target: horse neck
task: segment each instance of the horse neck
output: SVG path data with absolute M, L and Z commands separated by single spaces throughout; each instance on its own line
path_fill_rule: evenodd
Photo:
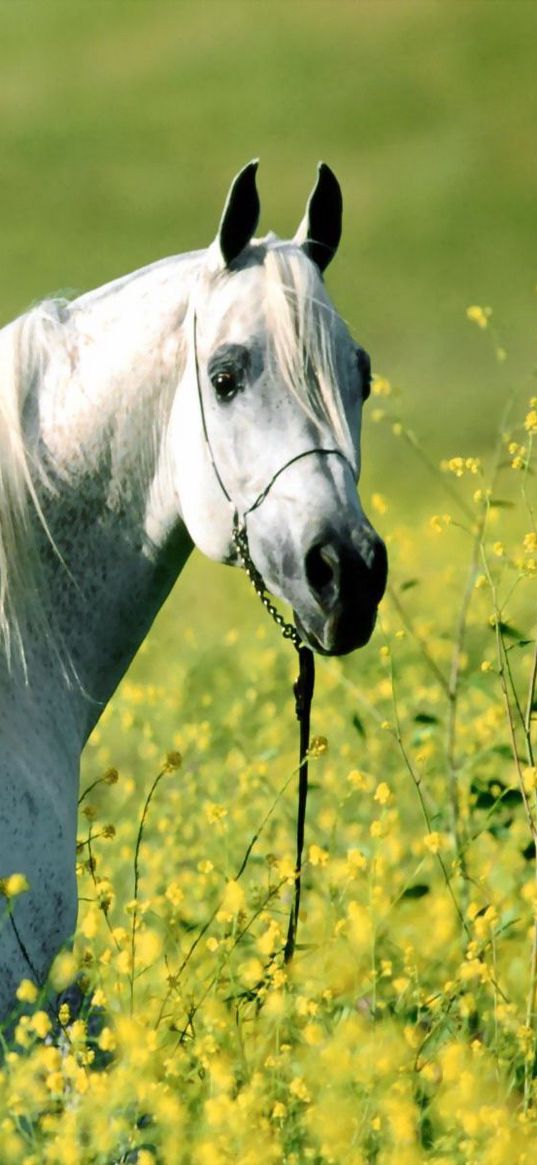
M 83 738 L 89 732 L 137 650 L 193 546 L 182 521 L 165 454 L 167 414 L 180 377 L 186 341 L 184 329 L 189 297 L 199 263 L 198 254 L 164 261 L 72 302 L 64 328 L 64 341 L 43 382 L 40 402 L 41 436 L 52 486 L 42 499 L 55 549 L 42 538 L 52 623 L 62 650 L 77 678 L 68 689 Z M 43 668 L 38 653 L 33 652 L 36 675 Z

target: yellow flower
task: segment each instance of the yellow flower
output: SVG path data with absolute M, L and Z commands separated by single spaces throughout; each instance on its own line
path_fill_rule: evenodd
M 245 896 L 244 891 L 237 881 L 232 879 L 226 885 L 221 908 L 221 912 L 225 915 L 232 917 L 244 909 L 245 903 Z
M 295 864 L 293 859 L 289 856 L 286 856 L 276 862 L 275 865 L 279 878 L 286 881 L 291 882 L 295 882 Z
M 347 852 L 347 864 L 349 868 L 349 872 L 353 875 L 358 871 L 364 871 L 367 867 L 367 860 L 363 853 L 357 849 L 352 849 Z
M 180 752 L 176 751 L 169 751 L 166 756 L 165 767 L 166 771 L 174 771 L 180 769 L 182 762 L 182 757 Z
M 533 408 L 527 413 L 524 423 L 526 430 L 531 434 L 537 434 L 537 409 Z
M 27 979 L 23 979 L 18 986 L 16 993 L 17 998 L 22 1002 L 31 1003 L 35 1002 L 38 994 L 38 989 L 34 983 Z
M 306 1104 L 310 1102 L 311 1097 L 303 1078 L 297 1075 L 291 1082 L 289 1086 L 289 1093 Z
M 184 898 L 184 892 L 177 879 L 170 883 L 165 892 L 165 896 L 172 905 L 172 906 L 176 907 L 180 905 Z
M 481 470 L 481 464 L 479 458 L 456 456 L 441 462 L 441 468 L 445 471 L 451 472 L 458 477 L 462 477 L 466 471 L 475 475 Z
M 424 839 L 424 846 L 432 854 L 438 854 L 442 848 L 443 844 L 443 839 L 440 833 L 436 831 L 431 831 Z
M 6 898 L 11 899 L 29 890 L 30 886 L 28 881 L 25 875 L 21 873 L 14 873 L 6 877 L 0 879 L 0 894 Z
M 308 752 L 310 757 L 317 758 L 323 755 L 328 749 L 328 742 L 326 737 L 322 736 L 314 736 L 311 741 Z
M 81 1020 L 75 1020 L 69 1029 L 69 1037 L 72 1044 L 81 1044 L 85 1041 L 87 1033 L 87 1029 L 85 1021 Z
M 386 513 L 388 508 L 388 505 L 383 495 L 379 493 L 373 493 L 371 497 L 371 504 L 374 511 L 379 514 L 382 515 Z
M 109 1027 L 105 1026 L 101 1032 L 98 1039 L 98 1046 L 103 1051 L 113 1051 L 116 1047 L 116 1039 L 114 1033 Z
M 366 778 L 361 771 L 354 769 L 347 774 L 347 780 L 353 789 L 362 790 L 366 788 L 367 782 Z
M 526 793 L 530 793 L 537 788 L 537 766 L 527 766 L 523 771 L 522 777 L 524 788 Z
M 389 396 L 392 392 L 392 386 L 388 379 L 376 375 L 373 377 L 372 388 L 372 394 L 378 396 Z
M 47 1076 L 46 1081 L 46 1085 L 50 1092 L 57 1094 L 61 1093 L 63 1091 L 64 1081 L 63 1075 L 61 1071 L 54 1071 Z
M 62 1027 L 64 1027 L 68 1024 L 71 1017 L 70 1014 L 70 1008 L 68 1003 L 65 1002 L 60 1005 L 58 1012 L 58 1019 Z
M 223 805 L 212 802 L 205 802 L 203 809 L 209 823 L 212 824 L 218 823 L 224 819 L 227 815 L 227 808 Z
M 430 522 L 430 526 L 433 531 L 437 533 L 442 533 L 445 527 L 443 526 L 441 515 L 436 514 L 431 517 Z
M 314 843 L 309 846 L 308 856 L 311 865 L 325 867 L 328 861 L 328 852 Z
M 476 305 L 471 305 L 466 310 L 466 315 L 468 319 L 482 329 L 486 328 L 492 312 L 491 307 L 483 307 Z
M 264 974 L 263 965 L 259 958 L 251 957 L 241 964 L 238 969 L 241 981 L 249 990 L 262 985 Z
M 30 1019 L 30 1025 L 39 1038 L 44 1039 L 49 1033 L 51 1029 L 51 1022 L 49 1017 L 45 1011 L 39 1010 Z
M 312 1046 L 318 1045 L 322 1041 L 323 1033 L 321 1026 L 317 1023 L 307 1023 L 303 1029 L 302 1035 L 307 1045 Z
M 374 800 L 384 807 L 392 798 L 392 792 L 387 783 L 382 781 L 378 786 L 374 794 Z
M 65 990 L 72 983 L 76 976 L 78 969 L 78 962 L 76 957 L 71 951 L 62 951 L 56 956 L 50 972 L 50 980 L 54 988 L 59 992 Z

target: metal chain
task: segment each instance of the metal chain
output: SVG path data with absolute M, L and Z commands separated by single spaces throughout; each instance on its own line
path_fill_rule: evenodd
M 298 651 L 302 642 L 294 625 L 286 621 L 267 594 L 265 582 L 256 567 L 250 555 L 246 525 L 239 526 L 238 513 L 235 513 L 233 522 L 232 539 L 240 559 L 253 587 L 268 613 L 280 629 L 283 638 L 291 641 Z
M 250 554 L 245 522 L 240 526 L 238 512 L 234 513 L 232 539 L 240 559 L 253 587 L 265 608 L 280 630 L 284 638 L 291 641 L 297 650 L 299 659 L 299 674 L 294 687 L 296 717 L 300 722 L 298 811 L 297 818 L 297 845 L 294 880 L 294 898 L 289 917 L 288 930 L 284 951 L 284 963 L 288 964 L 293 958 L 295 952 L 298 928 L 301 890 L 302 865 L 305 831 L 306 808 L 308 792 L 308 758 L 311 708 L 314 691 L 314 657 L 311 649 L 303 644 L 294 625 L 286 621 L 267 595 L 264 580 L 254 563 Z

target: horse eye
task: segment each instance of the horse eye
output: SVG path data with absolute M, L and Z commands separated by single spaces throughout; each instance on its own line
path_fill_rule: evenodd
M 240 386 L 234 373 L 230 370 L 222 370 L 212 375 L 211 380 L 217 396 L 220 401 L 227 401 L 233 398 L 239 389 Z
M 370 395 L 371 387 L 371 364 L 369 355 L 362 349 L 358 349 L 357 354 L 357 362 L 362 384 L 362 400 L 366 401 Z

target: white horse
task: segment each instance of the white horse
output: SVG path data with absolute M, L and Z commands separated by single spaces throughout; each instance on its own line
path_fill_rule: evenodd
M 7 1016 L 22 977 L 42 985 L 55 952 L 74 935 L 77 910 L 75 855 L 79 762 L 84 743 L 137 650 L 194 545 L 219 562 L 238 564 L 232 521 L 247 529 L 250 555 L 270 590 L 291 603 L 302 639 L 320 653 L 341 655 L 368 641 L 386 582 L 386 549 L 365 516 L 358 497 L 360 416 L 370 379 L 369 358 L 353 340 L 325 292 L 321 274 L 337 248 L 341 231 L 341 192 L 332 171 L 323 164 L 296 239 L 283 243 L 273 234 L 254 240 L 259 208 L 253 161 L 233 181 L 215 241 L 208 249 L 165 259 L 71 301 L 46 300 L 0 332 L 0 878 L 23 872 L 30 886 L 0 917 L 0 1019 Z

